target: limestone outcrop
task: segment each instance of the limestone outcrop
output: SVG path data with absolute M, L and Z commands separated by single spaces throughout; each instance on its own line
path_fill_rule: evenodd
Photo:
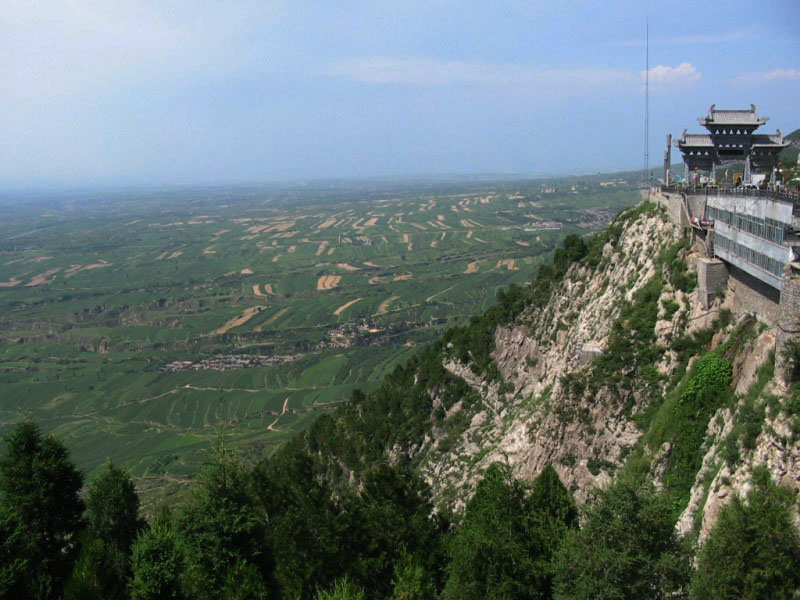
M 449 357 L 443 364 L 451 374 L 461 378 L 479 395 L 480 401 L 469 406 L 456 405 L 449 410 L 469 423 L 456 439 L 444 444 L 445 433 L 434 430 L 412 454 L 419 456 L 421 469 L 440 501 L 456 511 L 463 507 L 482 471 L 495 461 L 508 463 L 519 478 L 532 479 L 548 464 L 552 464 L 579 501 L 586 501 L 594 488 L 608 483 L 625 465 L 632 453 L 649 463 L 649 477 L 660 486 L 672 448 L 668 442 L 654 449 L 642 442 L 649 426 L 639 418 L 653 403 L 660 404 L 683 382 L 698 356 L 688 359 L 675 346 L 675 341 L 711 327 L 722 313 L 732 314 L 735 303 L 723 293 L 706 307 L 697 293 L 683 291 L 671 283 L 664 257 L 669 248 L 675 248 L 683 233 L 664 212 L 654 208 L 622 223 L 617 236 L 602 247 L 602 257 L 594 267 L 579 261 L 570 268 L 543 306 L 529 306 L 510 324 L 495 329 L 493 357 L 501 377 L 473 372 L 471 366 Z M 757 391 L 756 407 L 771 403 L 754 445 L 743 448 L 737 461 L 730 465 L 722 455 L 741 414 L 745 396 L 757 386 L 762 366 L 773 361 L 777 329 L 746 314 L 733 314 L 729 324 L 719 329 L 704 353 L 723 345 L 735 334 L 745 341 L 728 344 L 733 364 L 734 405 L 721 408 L 712 416 L 701 451 L 703 458 L 677 528 L 684 534 L 694 531 L 705 536 L 722 506 L 735 494 L 746 493 L 754 465 L 766 465 L 776 481 L 800 489 L 800 436 L 794 433 L 791 418 L 781 407 L 787 392 L 776 379 Z M 608 350 L 609 341 L 622 312 L 655 277 L 660 278 L 657 318 L 652 333 L 652 344 L 660 350 L 653 385 L 630 389 L 624 393 L 593 375 L 594 362 Z M 691 276 L 700 253 L 688 247 L 677 253 Z

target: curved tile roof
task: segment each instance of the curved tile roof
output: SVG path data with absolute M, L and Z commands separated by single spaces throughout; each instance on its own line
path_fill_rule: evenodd
M 715 105 L 711 106 L 707 116 L 697 120 L 702 124 L 715 125 L 752 125 L 759 126 L 764 124 L 769 118 L 757 116 L 755 105 L 751 105 L 751 109 L 717 109 Z

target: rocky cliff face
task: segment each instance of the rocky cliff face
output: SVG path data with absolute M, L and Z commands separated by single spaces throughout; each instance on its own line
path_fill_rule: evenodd
M 765 466 L 775 482 L 795 490 L 800 488 L 800 430 L 787 405 L 790 401 L 786 387 L 776 378 L 770 378 L 752 402 L 756 411 L 763 411 L 763 423 L 748 444 L 736 444 L 739 455 L 730 460 L 729 439 L 734 436 L 737 428 L 748 422 L 751 417 L 746 412 L 748 391 L 758 387 L 758 370 L 770 361 L 775 347 L 775 330 L 762 326 L 762 332 L 750 341 L 739 355 L 734 370 L 737 399 L 735 406 L 717 410 L 708 427 L 702 465 L 696 476 L 689 503 L 678 522 L 678 530 L 684 535 L 696 528 L 701 542 L 706 538 L 722 507 L 736 494 L 744 498 L 750 489 L 754 467 Z M 800 528 L 800 519 L 795 520 Z
M 704 457 L 679 524 L 681 532 L 708 531 L 721 507 L 733 495 L 747 490 L 753 465 L 765 464 L 778 482 L 800 487 L 800 443 L 792 432 L 791 419 L 780 407 L 787 392 L 775 381 L 757 383 L 763 365 L 774 359 L 775 330 L 744 315 L 735 315 L 725 327 L 720 327 L 710 344 L 688 360 L 675 341 L 714 326 L 715 319 L 730 306 L 719 300 L 705 311 L 695 293 L 682 291 L 669 275 L 669 251 L 688 266 L 687 277 L 692 275 L 697 254 L 689 248 L 674 254 L 682 232 L 658 210 L 652 209 L 622 223 L 618 237 L 604 245 L 600 262 L 592 267 L 583 262 L 574 264 L 543 306 L 530 306 L 512 324 L 496 328 L 494 358 L 501 378 L 473 372 L 469 365 L 448 358 L 443 366 L 452 374 L 465 380 L 481 397 L 469 407 L 454 405 L 447 417 L 467 418 L 469 424 L 454 443 L 442 444 L 444 436 L 435 428 L 415 452 L 421 454 L 421 469 L 441 501 L 457 510 L 462 507 L 483 470 L 494 461 L 509 463 L 517 476 L 532 480 L 546 464 L 552 464 L 579 501 L 584 501 L 594 487 L 606 484 L 634 454 L 648 466 L 649 476 L 659 485 L 672 448 L 668 442 L 654 448 L 642 441 L 650 422 L 640 416 L 662 404 L 686 378 L 688 370 L 699 355 L 727 342 L 733 334 L 746 337 L 726 351 L 733 357 L 733 383 L 737 396 L 733 404 L 719 409 L 711 418 L 701 452 Z M 626 388 L 603 381 L 593 359 L 609 350 L 610 339 L 635 321 L 621 318 L 625 308 L 636 304 L 639 291 L 655 290 L 657 316 L 649 335 L 658 356 L 647 383 Z M 732 461 L 730 436 L 744 416 L 743 405 L 759 410 L 769 402 L 760 431 Z M 758 398 L 744 401 L 748 390 Z

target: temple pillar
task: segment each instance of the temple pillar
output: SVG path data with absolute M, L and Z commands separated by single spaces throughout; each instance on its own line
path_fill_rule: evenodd
M 664 183 L 667 187 L 670 185 L 670 171 L 672 138 L 672 134 L 667 134 L 666 139 L 666 149 L 664 155 Z

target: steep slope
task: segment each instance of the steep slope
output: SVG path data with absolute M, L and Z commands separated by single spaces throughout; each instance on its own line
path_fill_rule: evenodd
M 662 209 L 649 203 L 624 212 L 608 230 L 586 242 L 573 236 L 529 285 L 500 294 L 498 305 L 466 326 L 452 330 L 406 365 L 395 370 L 375 392 L 354 395 L 353 401 L 330 417 L 323 417 L 292 448 L 301 449 L 315 459 L 317 473 L 343 485 L 358 487 L 365 474 L 382 461 L 414 464 L 431 486 L 440 509 L 461 511 L 482 474 L 494 461 L 508 464 L 516 476 L 531 480 L 549 463 L 580 502 L 589 498 L 594 487 L 607 484 L 618 470 L 655 481 L 670 494 L 681 532 L 707 531 L 725 500 L 747 490 L 753 465 L 765 464 L 778 482 L 800 486 L 799 448 L 793 396 L 773 378 L 775 330 L 748 314 L 733 314 L 732 292 L 705 311 L 694 293 L 696 253 Z
M 678 229 L 653 206 L 642 206 L 621 216 L 608 232 L 593 241 L 594 252 L 572 265 L 544 303 L 528 305 L 514 321 L 496 329 L 493 355 L 501 377 L 491 382 L 485 374 L 476 375 L 462 363 L 452 359 L 444 363 L 450 372 L 465 379 L 483 399 L 470 418 L 470 426 L 445 456 L 432 451 L 422 467 L 434 489 L 460 506 L 464 496 L 452 490 L 469 489 L 477 473 L 496 460 L 507 461 L 521 478 L 533 478 L 546 464 L 553 464 L 579 500 L 585 500 L 593 487 L 607 483 L 615 470 L 621 466 L 643 433 L 640 421 L 645 410 L 664 395 L 682 359 L 670 351 L 669 343 L 684 333 L 709 326 L 720 310 L 702 311 L 689 292 L 692 285 L 679 254 L 686 253 Z
M 783 150 L 780 155 L 781 161 L 786 165 L 790 165 L 795 166 L 797 163 L 798 155 L 800 152 L 800 128 L 785 136 L 783 140 L 791 142 L 790 146 Z
M 582 359 L 593 348 L 607 347 L 614 323 L 624 308 L 632 304 L 637 294 L 644 295 L 661 268 L 660 256 L 676 239 L 676 230 L 652 208 L 634 211 L 616 222 L 593 265 L 590 260 L 574 263 L 543 305 L 531 304 L 512 322 L 496 329 L 494 357 L 501 377 L 489 383 L 485 375 L 478 377 L 456 359 L 446 361 L 448 371 L 465 379 L 484 399 L 471 418 L 470 426 L 447 456 L 436 458 L 434 452 L 423 467 L 435 490 L 469 486 L 475 474 L 496 460 L 508 461 L 522 478 L 531 478 L 547 464 L 554 464 L 563 480 L 582 500 L 593 486 L 608 481 L 609 467 L 619 466 L 624 448 L 630 448 L 641 434 L 630 417 L 631 409 L 605 389 L 590 394 L 574 375 L 588 370 Z M 636 406 L 642 399 L 631 398 Z

